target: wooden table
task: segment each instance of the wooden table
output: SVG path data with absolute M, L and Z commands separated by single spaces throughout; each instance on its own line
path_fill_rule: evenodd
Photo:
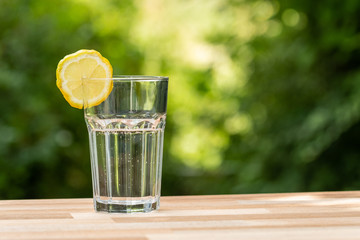
M 289 240 L 300 239 L 347 239 L 360 239 L 360 191 L 347 192 L 292 193 L 286 194 L 263 194 L 162 197 L 160 210 L 152 213 L 120 214 L 95 213 L 92 207 L 92 199 L 59 199 L 37 200 L 6 200 L 0 201 L 0 239 L 111 239 L 128 240 L 163 239 L 169 240 L 178 239 L 223 239 L 285 239 Z

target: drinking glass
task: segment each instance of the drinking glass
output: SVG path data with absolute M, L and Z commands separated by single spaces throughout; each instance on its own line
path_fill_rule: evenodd
M 83 79 L 84 109 L 84 115 L 89 135 L 94 207 L 96 211 L 111 212 L 147 212 L 158 209 L 160 205 L 161 177 L 163 152 L 163 144 L 167 104 L 168 78 L 156 76 L 115 76 L 110 79 Z M 97 106 L 87 107 L 87 97 L 90 93 L 90 85 L 99 81 L 112 81 L 113 87 L 107 99 Z

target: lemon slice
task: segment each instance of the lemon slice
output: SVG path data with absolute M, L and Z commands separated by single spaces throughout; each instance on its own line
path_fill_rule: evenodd
M 90 107 L 98 105 L 106 99 L 111 92 L 113 85 L 111 78 L 113 73 L 112 67 L 107 59 L 103 57 L 100 53 L 94 50 L 80 50 L 72 54 L 66 56 L 58 63 L 56 74 L 57 79 L 56 84 L 69 104 L 73 107 L 81 109 L 84 108 L 84 104 L 83 87 L 84 79 L 95 78 L 106 78 L 109 80 L 101 81 L 95 81 L 90 84 L 86 84 L 87 93 L 86 96 L 86 107 Z

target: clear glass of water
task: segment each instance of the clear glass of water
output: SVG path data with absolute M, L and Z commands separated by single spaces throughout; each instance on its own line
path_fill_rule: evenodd
M 89 135 L 94 207 L 96 211 L 109 212 L 122 212 L 126 213 L 137 212 L 148 212 L 159 208 L 160 198 L 164 132 L 166 116 L 168 83 L 168 77 L 146 76 L 115 76 L 110 79 L 87 79 L 84 86 L 100 81 L 113 81 L 113 88 L 108 98 L 99 105 L 87 108 L 86 97 L 88 88 L 84 87 L 84 113 Z

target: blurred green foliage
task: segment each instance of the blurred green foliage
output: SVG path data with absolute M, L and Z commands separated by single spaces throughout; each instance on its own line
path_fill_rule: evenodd
M 292 0 L 282 1 L 252 0 L 200 0 L 176 1 L 154 0 L 120 1 L 61 0 L 45 1 L 0 0 L 0 199 L 22 198 L 91 197 L 91 180 L 87 132 L 82 111 L 69 107 L 55 85 L 55 72 L 58 61 L 66 55 L 81 49 L 96 49 L 112 62 L 115 74 L 166 75 L 170 77 L 168 115 L 164 151 L 163 182 L 162 195 L 276 192 L 299 191 L 347 190 L 360 189 L 360 107 L 360 24 L 358 17 L 360 2 L 355 0 L 344 1 L 328 0 L 324 2 Z

